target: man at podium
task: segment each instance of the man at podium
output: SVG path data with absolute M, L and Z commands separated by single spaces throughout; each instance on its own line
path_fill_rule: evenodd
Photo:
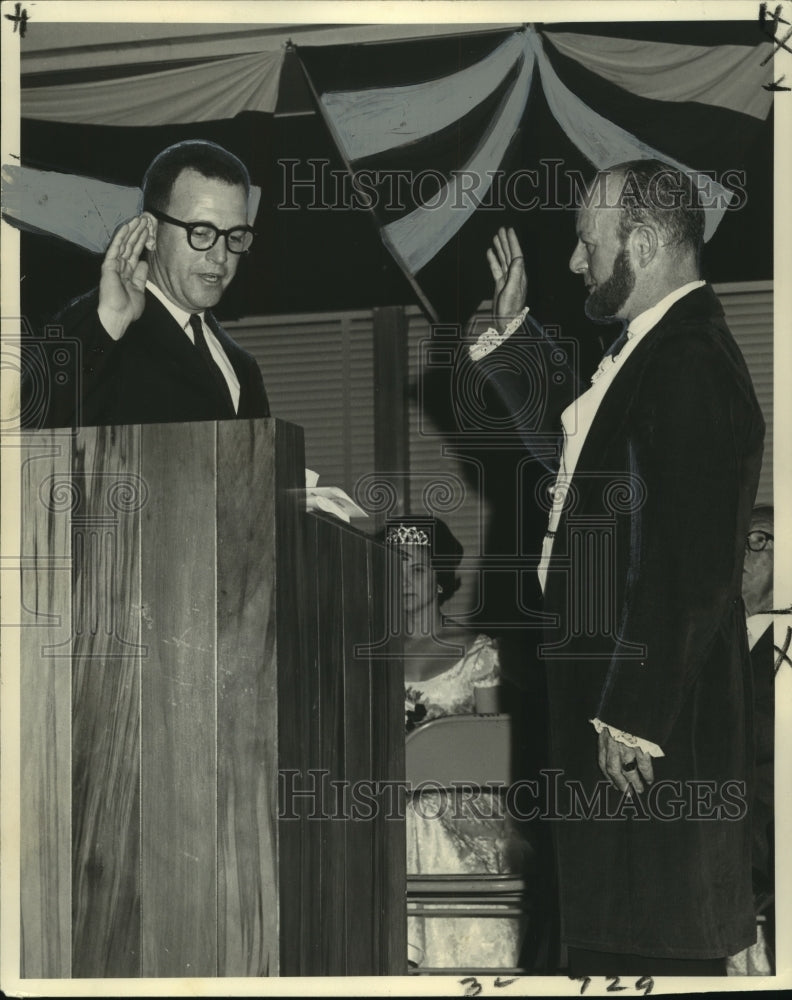
M 243 163 L 227 150 L 209 141 L 193 140 L 169 146 L 152 161 L 143 180 L 143 212 L 117 228 L 103 259 L 99 287 L 70 303 L 55 319 L 45 339 L 35 338 L 23 346 L 22 425 L 30 428 L 197 421 L 270 416 L 262 375 L 254 358 L 231 339 L 211 313 L 235 276 L 241 257 L 249 251 L 255 234 L 248 222 L 249 175 Z

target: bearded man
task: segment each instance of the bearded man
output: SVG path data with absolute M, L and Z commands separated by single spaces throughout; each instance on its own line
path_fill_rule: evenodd
M 622 321 L 624 327 L 587 386 L 563 412 L 560 458 L 539 567 L 546 627 L 540 654 L 546 663 L 551 766 L 559 772 L 559 798 L 550 811 L 556 848 L 562 937 L 572 975 L 724 975 L 726 957 L 753 942 L 749 786 L 753 748 L 750 662 L 741 594 L 744 549 L 761 465 L 764 423 L 744 361 L 725 322 L 720 302 L 699 273 L 704 220 L 694 179 L 666 164 L 648 160 L 621 164 L 597 175 L 577 216 L 577 242 L 569 264 L 589 290 L 585 313 L 596 322 Z M 495 281 L 494 326 L 470 352 L 499 385 L 498 353 L 504 342 L 542 340 L 542 329 L 525 316 L 526 275 L 522 250 L 513 231 L 500 230 L 487 257 Z M 507 405 L 517 400 L 511 368 Z M 524 392 L 553 391 L 532 381 Z

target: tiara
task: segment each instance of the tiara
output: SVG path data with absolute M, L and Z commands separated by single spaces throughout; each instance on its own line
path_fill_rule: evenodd
M 427 532 L 414 526 L 406 526 L 402 525 L 398 527 L 392 527 L 388 530 L 385 541 L 390 544 L 406 544 L 429 545 L 429 537 Z

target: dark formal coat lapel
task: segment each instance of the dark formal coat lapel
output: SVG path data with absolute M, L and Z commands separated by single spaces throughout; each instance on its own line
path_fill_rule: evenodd
M 146 310 L 140 326 L 140 336 L 148 341 L 152 357 L 160 357 L 162 364 L 171 367 L 178 378 L 191 382 L 200 387 L 202 392 L 211 394 L 223 408 L 227 408 L 226 401 L 220 393 L 201 356 L 185 332 L 161 302 L 147 290 L 146 295 Z M 211 317 L 210 327 L 215 334 L 219 328 L 208 310 L 205 317 Z M 226 335 L 223 346 L 227 356 L 232 357 L 227 345 L 228 339 Z
M 140 323 L 141 335 L 149 339 L 156 338 L 157 353 L 183 367 L 185 371 L 194 371 L 197 375 L 200 371 L 199 358 L 194 350 L 189 338 L 170 313 L 157 297 L 147 290 L 146 294 L 145 323 Z
M 629 421 L 629 412 L 643 375 L 657 345 L 686 319 L 695 316 L 706 320 L 722 315 L 722 309 L 710 286 L 705 286 L 689 293 L 673 305 L 653 328 L 648 331 L 617 373 L 600 404 L 588 433 L 573 474 L 570 495 L 576 497 L 574 508 L 577 512 L 586 509 L 588 498 L 594 490 L 603 488 L 603 475 L 609 471 L 621 472 L 626 470 L 603 470 L 602 457 L 613 440 L 625 435 L 623 429 Z M 563 535 L 568 511 L 564 510 L 559 527 L 559 535 Z

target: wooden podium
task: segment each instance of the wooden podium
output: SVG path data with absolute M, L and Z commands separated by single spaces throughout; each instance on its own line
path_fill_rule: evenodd
M 404 974 L 406 935 L 403 823 L 385 808 L 351 810 L 356 785 L 404 778 L 403 682 L 398 661 L 382 657 L 387 632 L 385 551 L 357 530 L 303 513 L 304 455 L 301 429 L 274 419 L 42 431 L 26 435 L 22 457 L 21 832 L 22 977 L 176 977 Z

